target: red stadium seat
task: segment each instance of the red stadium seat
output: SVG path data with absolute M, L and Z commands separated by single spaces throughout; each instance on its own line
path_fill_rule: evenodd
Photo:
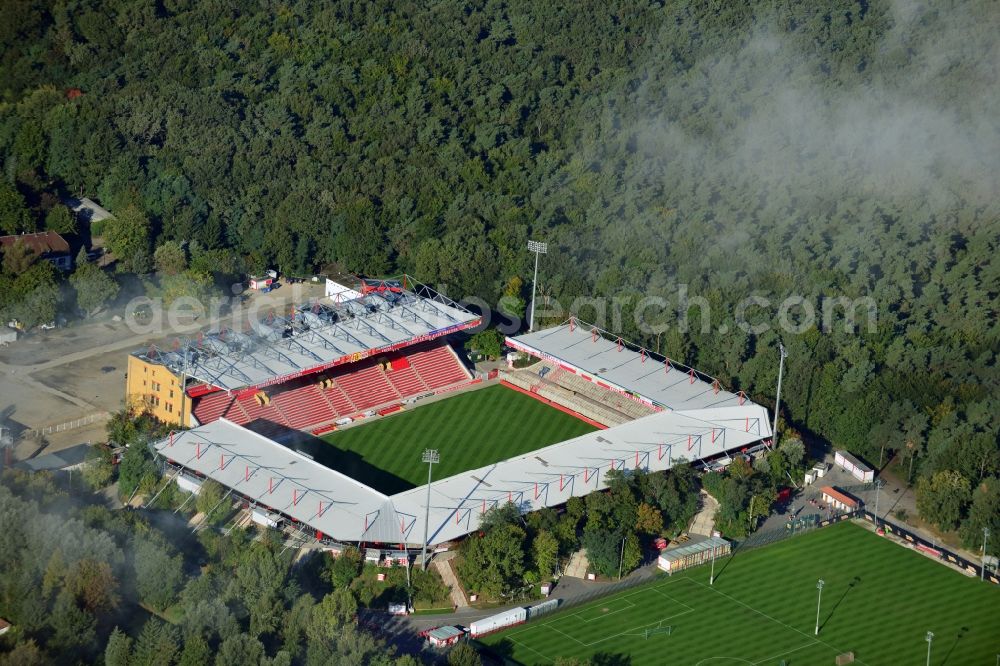
M 471 377 L 453 351 L 445 344 L 437 343 L 391 360 L 381 357 L 347 365 L 320 376 L 312 375 L 265 389 L 267 401 L 257 400 L 255 391 L 249 390 L 240 398 L 222 391 L 206 394 L 194 402 L 194 414 L 200 423 L 207 423 L 223 417 L 240 424 L 263 421 L 298 430 L 308 430 L 343 417 L 396 404 L 402 399 L 467 381 Z

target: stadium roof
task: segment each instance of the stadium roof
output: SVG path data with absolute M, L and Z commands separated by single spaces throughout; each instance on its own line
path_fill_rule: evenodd
M 611 428 L 590 433 L 516 457 L 434 482 L 431 489 L 431 544 L 460 537 L 478 528 L 478 516 L 489 508 L 512 501 L 526 512 L 564 503 L 571 496 L 582 496 L 606 487 L 606 472 L 611 469 L 626 471 L 639 467 L 651 471 L 667 470 L 682 458 L 688 461 L 711 458 L 732 450 L 747 447 L 772 435 L 767 412 L 762 406 L 747 404 L 739 406 L 683 411 L 662 411 Z M 419 514 L 423 512 L 426 490 L 425 486 L 398 493 L 391 498 L 395 506 Z
M 651 471 L 666 470 L 681 460 L 708 459 L 771 437 L 767 410 L 750 402 L 744 405 L 658 412 L 615 427 L 579 436 L 523 455 L 432 482 L 431 488 L 429 543 L 434 544 L 458 538 L 479 528 L 479 516 L 487 509 L 513 501 L 524 512 L 564 503 L 571 496 L 581 496 L 606 487 L 607 470 L 627 471 L 638 467 Z M 424 537 L 418 525 L 426 507 L 427 486 L 418 487 L 389 497 L 276 442 L 222 419 L 155 443 L 156 450 L 171 461 L 210 477 L 271 509 L 282 512 L 338 540 L 420 544 Z
M 413 290 L 399 289 L 374 291 L 350 300 L 325 298 L 295 306 L 288 317 L 273 314 L 253 323 L 249 332 L 223 330 L 179 343 L 171 350 L 154 348 L 133 353 L 140 358 L 167 366 L 174 372 L 204 382 L 204 387 L 188 388 L 192 396 L 214 389 L 233 390 L 277 384 L 303 375 L 407 346 L 477 325 L 480 317 L 451 300 L 406 277 Z
M 326 467 L 306 456 L 223 418 L 194 429 L 177 433 L 155 444 L 154 448 L 168 460 L 216 481 L 257 502 L 260 507 L 279 512 L 327 534 L 351 541 L 399 541 L 400 529 L 391 501 L 383 494 L 341 473 Z M 401 520 L 412 522 L 416 516 L 399 516 Z
M 559 326 L 506 339 L 507 343 L 514 348 L 557 363 L 571 371 L 600 380 L 612 387 L 635 396 L 654 406 L 670 410 L 686 410 L 751 404 L 744 395 L 723 390 L 717 380 L 673 360 L 660 356 L 586 323 L 573 319 Z

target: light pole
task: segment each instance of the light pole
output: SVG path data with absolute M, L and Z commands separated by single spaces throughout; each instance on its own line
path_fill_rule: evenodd
M 716 554 L 717 547 L 713 543 L 712 552 L 711 569 L 710 580 L 710 586 L 714 585 L 714 569 Z
M 779 342 L 779 373 L 778 377 L 776 401 L 773 420 L 772 435 L 772 444 L 775 449 L 778 443 L 777 430 L 777 424 L 780 405 L 780 399 L 783 371 L 783 366 L 785 358 L 787 358 L 787 351 L 781 342 Z
M 535 261 L 534 275 L 532 291 L 532 298 L 529 322 L 529 332 L 533 331 L 533 322 L 535 310 L 535 303 L 537 283 L 539 256 L 541 254 L 547 254 L 547 243 L 529 240 L 528 245 L 529 251 L 534 252 L 536 256 Z
M 879 493 L 881 485 L 880 479 L 875 479 L 876 488 L 875 511 L 874 519 L 876 530 L 877 531 L 879 527 L 879 522 L 878 524 L 879 516 L 878 508 L 879 504 Z
M 422 456 L 422 462 L 428 463 L 428 479 L 425 512 L 425 524 L 423 545 L 422 552 L 422 570 L 426 572 L 428 538 L 429 528 L 429 517 L 430 497 L 432 473 L 433 464 L 439 462 L 440 458 L 438 450 L 432 449 L 424 449 Z
M 815 635 L 818 635 L 820 624 L 819 625 L 820 615 L 821 595 L 825 582 L 823 579 L 819 579 L 817 583 L 818 596 L 817 605 L 817 610 L 815 630 Z
M 926 662 L 927 666 L 930 666 L 931 661 L 931 647 L 934 636 L 933 632 L 928 631 L 926 635 L 926 641 L 928 646 L 927 649 L 927 660 Z
M 989 536 L 991 532 L 988 527 L 984 527 L 983 530 L 984 539 L 983 544 L 983 554 L 981 564 L 981 581 L 984 581 L 985 577 L 985 573 L 986 563 L 985 564 L 987 541 Z
M 620 560 L 619 573 L 618 580 L 621 580 L 622 575 L 623 561 L 623 555 L 626 538 L 623 537 L 620 555 Z

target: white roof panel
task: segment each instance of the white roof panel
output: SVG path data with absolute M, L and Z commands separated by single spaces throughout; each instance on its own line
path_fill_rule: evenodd
M 573 320 L 559 326 L 506 339 L 507 343 L 514 348 L 562 365 L 580 374 L 605 383 L 621 391 L 634 394 L 645 402 L 664 409 L 684 410 L 753 404 L 744 396 L 724 390 L 714 379 L 672 360 L 668 361 L 618 338 L 608 339 L 607 334 L 587 324 Z
M 489 508 L 512 501 L 524 512 L 564 503 L 570 496 L 582 496 L 605 487 L 606 472 L 611 469 L 662 471 L 680 460 L 706 459 L 771 437 L 767 410 L 750 402 L 741 406 L 658 412 L 621 425 L 583 435 L 536 451 L 433 482 L 431 486 L 429 543 L 435 544 L 461 537 L 479 528 L 479 516 Z M 277 442 L 222 419 L 155 443 L 156 450 L 170 460 L 216 480 L 265 507 L 283 513 L 338 540 L 420 544 L 424 538 L 419 525 L 426 505 L 427 485 L 388 497 Z
M 232 390 L 278 384 L 302 375 L 436 338 L 477 325 L 481 318 L 458 304 L 409 279 L 414 291 L 371 293 L 352 300 L 324 300 L 298 305 L 290 317 L 272 316 L 253 323 L 253 332 L 218 331 L 188 342 L 174 350 L 149 349 L 134 353 L 138 356 L 166 366 L 175 372 L 225 390 Z

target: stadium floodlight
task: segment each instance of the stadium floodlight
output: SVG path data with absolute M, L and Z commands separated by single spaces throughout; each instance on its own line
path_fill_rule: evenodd
M 439 451 L 434 449 L 425 449 L 422 454 L 422 462 L 428 463 L 428 476 L 427 491 L 425 511 L 425 526 L 422 553 L 422 570 L 426 572 L 427 556 L 427 550 L 429 530 L 429 517 L 430 497 L 432 473 L 433 464 L 438 463 L 440 459 Z
M 622 576 L 623 562 L 624 549 L 625 545 L 626 537 L 623 537 L 620 555 L 620 564 L 619 569 L 618 580 L 620 581 Z
M 532 291 L 532 297 L 529 321 L 529 332 L 533 331 L 533 322 L 534 318 L 538 271 L 539 255 L 543 254 L 547 254 L 547 243 L 529 240 L 528 243 L 528 249 L 536 255 L 535 261 L 534 276 Z
M 818 635 L 820 626 L 819 622 L 820 620 L 821 592 L 826 582 L 822 579 L 819 579 L 816 586 L 818 591 L 817 610 L 815 630 L 815 635 Z
M 881 479 L 876 479 L 875 482 L 876 489 L 875 508 L 874 522 L 876 530 L 876 532 L 879 528 L 879 491 L 882 484 Z
M 778 443 L 777 428 L 778 417 L 780 405 L 780 397 L 782 382 L 784 361 L 787 357 L 787 353 L 786 349 L 780 341 L 779 344 L 779 370 L 777 386 L 776 402 L 773 416 L 772 439 L 772 447 L 776 448 Z
M 714 585 L 714 570 L 716 555 L 717 546 L 713 542 L 712 551 L 711 569 L 710 580 L 710 586 Z
M 934 636 L 933 632 L 927 631 L 925 639 L 927 643 L 927 660 L 926 662 L 927 666 L 930 666 L 931 654 L 931 649 L 932 643 Z
M 983 554 L 981 564 L 981 581 L 984 581 L 985 577 L 986 561 L 986 550 L 988 537 L 990 536 L 990 531 L 988 527 L 984 527 L 983 530 L 984 539 L 983 544 Z

